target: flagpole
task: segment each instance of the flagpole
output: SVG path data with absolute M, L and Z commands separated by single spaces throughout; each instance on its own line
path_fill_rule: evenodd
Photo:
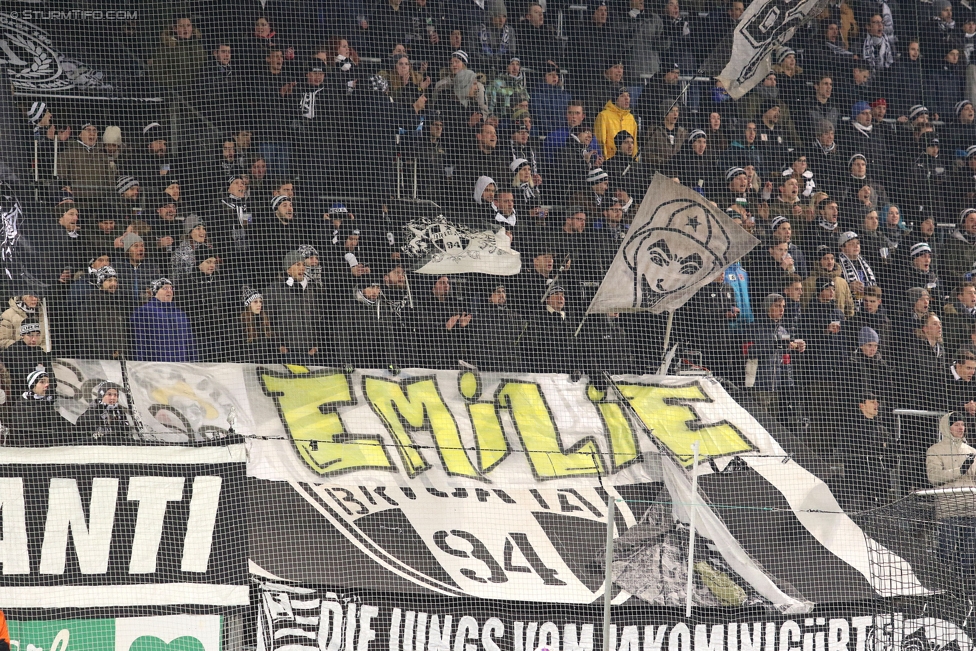
M 693 600 L 694 580 L 693 576 L 695 545 L 695 533 L 698 492 L 698 470 L 700 441 L 696 440 L 692 446 L 694 454 L 692 473 L 692 495 L 688 505 L 689 515 L 689 548 L 687 569 L 686 602 L 685 617 L 690 619 Z
M 674 109 L 686 94 L 691 85 L 694 81 L 696 77 L 700 76 L 704 71 L 704 67 L 700 67 L 695 73 L 692 77 L 690 81 L 686 82 L 683 88 L 674 101 L 668 110 L 667 113 Z
M 674 314 L 674 310 L 669 311 L 664 340 L 663 349 L 664 353 L 668 351 L 672 330 Z
M 589 312 L 588 312 L 584 314 L 584 318 L 581 321 L 574 334 L 574 337 L 577 337 L 581 330 L 588 316 Z

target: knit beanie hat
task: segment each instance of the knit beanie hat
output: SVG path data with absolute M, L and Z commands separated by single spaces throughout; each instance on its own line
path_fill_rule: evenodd
M 608 179 L 608 175 L 601 167 L 596 167 L 589 171 L 586 177 L 586 182 L 591 185 L 594 185 Z
M 21 324 L 19 330 L 21 336 L 31 333 L 41 333 L 41 325 L 37 320 L 31 319 L 25 319 Z
M 779 301 L 785 301 L 785 297 L 780 294 L 776 293 L 769 293 L 763 301 L 763 308 L 765 313 L 768 313 L 773 304 Z
M 104 282 L 110 278 L 117 277 L 117 273 L 112 266 L 107 265 L 97 270 L 96 275 L 96 286 L 101 287 Z
M 306 259 L 313 257 L 317 257 L 319 254 L 317 250 L 313 245 L 303 244 L 298 247 L 298 252 Z M 354 230 L 353 233 L 358 234 L 358 230 Z
M 872 328 L 866 326 L 861 328 L 858 335 L 858 346 L 862 346 L 868 343 L 880 343 L 880 339 L 878 333 Z
M 165 286 L 168 285 L 172 286 L 173 285 L 172 281 L 165 277 L 161 277 L 161 278 L 154 280 L 151 285 L 151 292 L 153 296 L 161 289 Z
M 930 245 L 925 242 L 919 242 L 912 246 L 910 250 L 910 257 L 913 259 L 922 255 L 926 254 L 932 254 L 932 250 Z
M 40 379 L 44 377 L 48 377 L 48 373 L 43 370 L 35 370 L 28 375 L 26 381 L 27 388 L 28 392 L 32 391 Z
M 152 142 L 158 140 L 168 140 L 167 130 L 159 122 L 151 122 L 143 128 L 143 135 L 148 142 Z
M 28 119 L 31 123 L 36 124 L 43 118 L 47 111 L 47 106 L 45 102 L 37 101 L 32 104 L 27 115 Z
M 114 125 L 106 126 L 103 136 L 103 143 L 107 144 L 122 145 L 122 133 L 120 127 Z
M 929 296 L 929 292 L 925 288 L 917 287 L 912 287 L 907 292 L 908 302 L 909 306 L 913 306 L 916 302 L 924 296 Z
M 929 109 L 923 105 L 918 105 L 913 105 L 910 109 L 908 118 L 909 117 L 910 120 L 914 120 L 922 115 L 929 115 Z
M 290 267 L 298 263 L 304 263 L 305 258 L 299 251 L 293 250 L 285 254 L 282 263 L 282 269 L 287 272 Z
M 247 286 L 245 286 L 242 291 L 243 301 L 243 305 L 246 307 L 250 305 L 253 301 L 258 300 L 263 300 L 262 294 L 258 291 Z
M 129 232 L 124 235 L 122 239 L 122 243 L 124 252 L 127 252 L 131 246 L 137 243 L 145 243 L 142 237 L 135 233 Z
M 271 203 L 271 209 L 274 214 L 280 206 L 280 205 L 286 201 L 291 201 L 291 198 L 285 195 L 279 195 L 272 198 Z
M 727 182 L 730 182 L 738 176 L 741 175 L 746 175 L 746 171 L 741 167 L 736 166 L 728 169 L 725 174 L 725 178 Z
M 186 217 L 184 221 L 183 228 L 184 232 L 188 234 L 198 226 L 205 226 L 205 225 L 201 217 L 192 213 Z
M 129 176 L 119 176 L 116 183 L 116 188 L 119 195 L 123 195 L 129 188 L 140 186 L 140 182 L 135 177 Z

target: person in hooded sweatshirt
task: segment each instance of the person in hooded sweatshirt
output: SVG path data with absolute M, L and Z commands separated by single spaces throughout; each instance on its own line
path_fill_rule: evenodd
M 638 129 L 636 120 L 631 110 L 631 96 L 627 87 L 621 86 L 617 91 L 615 98 L 606 102 L 603 109 L 595 118 L 593 133 L 606 159 L 610 159 L 616 154 L 617 150 L 614 140 L 615 136 L 621 131 L 626 131 L 634 137 L 636 146 L 638 139 Z
M 495 215 L 499 211 L 494 203 L 497 190 L 497 185 L 492 177 L 480 176 L 475 184 L 472 196 L 474 203 L 479 207 L 472 211 L 467 220 L 472 227 L 482 229 L 487 225 L 495 223 Z
M 179 362 L 195 362 L 198 358 L 196 344 L 191 326 L 186 314 L 174 301 L 175 292 L 171 281 L 166 278 L 159 278 L 152 283 L 151 292 L 152 298 L 134 311 L 130 319 L 133 357 L 140 361 Z
M 87 297 L 97 290 L 97 274 L 100 269 L 106 266 L 110 266 L 111 258 L 108 252 L 98 253 L 93 250 L 94 255 L 89 260 L 86 273 L 72 282 L 69 292 L 68 303 L 70 310 L 77 314 L 82 308 Z
M 962 346 L 970 342 L 970 333 L 976 323 L 976 286 L 973 282 L 967 281 L 955 288 L 954 300 L 944 306 L 943 311 L 945 323 L 947 345 L 949 350 L 956 351 Z
M 912 287 L 920 287 L 926 289 L 934 301 L 940 302 L 953 289 L 945 287 L 934 270 L 933 251 L 927 243 L 922 242 L 912 246 L 899 266 L 890 269 L 888 284 L 891 293 L 896 296 L 903 295 Z
M 489 112 L 494 116 L 500 118 L 508 118 L 512 116 L 512 112 L 523 104 L 529 102 L 530 96 L 527 87 L 527 79 L 522 67 L 521 60 L 516 55 L 511 55 L 505 70 L 494 79 L 486 90 Z
M 592 146 L 595 141 L 592 129 L 583 123 L 572 128 L 564 146 L 558 150 L 553 167 L 556 173 L 549 176 L 554 177 L 558 197 L 564 204 L 574 192 L 582 185 L 592 169 L 600 166 L 596 162 L 601 159 L 598 151 Z
M 343 368 L 386 368 L 391 370 L 401 368 L 411 353 L 410 344 L 404 343 L 407 332 L 401 317 L 408 301 L 406 290 L 401 293 L 395 284 L 405 284 L 405 275 L 400 268 L 395 268 L 382 276 L 383 280 L 374 280 L 354 283 L 348 294 L 336 297 L 339 324 L 337 331 L 339 354 Z
M 127 225 L 132 219 L 143 219 L 148 209 L 146 203 L 146 195 L 138 179 L 132 176 L 123 175 L 116 179 L 116 188 L 118 196 L 117 200 L 114 204 L 114 208 L 107 216 Z
M 281 194 L 271 197 L 269 214 L 257 221 L 256 244 L 261 253 L 258 262 L 262 269 L 262 282 L 270 283 L 277 272 L 277 260 L 290 250 L 296 250 L 300 245 L 308 242 L 311 236 L 299 221 L 295 207 L 296 201 L 287 195 Z
M 780 293 L 770 293 L 763 300 L 763 314 L 758 316 L 755 323 L 743 333 L 744 345 L 748 359 L 756 359 L 758 363 L 752 386 L 756 399 L 776 415 L 794 401 L 793 391 L 795 387 L 793 364 L 793 356 L 805 353 L 807 342 L 794 336 L 784 323 L 785 299 Z M 747 386 L 751 382 L 747 372 Z
M 96 278 L 96 290 L 87 296 L 80 310 L 80 321 L 86 329 L 90 328 L 94 334 L 81 340 L 81 356 L 90 359 L 114 360 L 127 358 L 129 353 L 129 327 L 132 305 L 127 296 L 120 289 L 117 275 L 113 267 L 106 266 L 99 269 Z
M 572 316 L 573 306 L 569 304 L 564 288 L 556 282 L 547 288 L 542 304 L 535 302 L 530 311 L 526 312 L 529 322 L 522 340 L 527 368 L 548 373 L 572 373 L 580 371 L 578 339 L 573 336 L 578 323 Z
M 955 285 L 965 280 L 965 275 L 971 272 L 976 261 L 976 208 L 964 208 L 958 217 L 957 226 L 945 243 L 940 269 L 948 283 Z
M 329 247 L 324 251 L 325 256 L 320 262 L 317 249 L 304 246 L 298 249 L 305 259 L 305 275 L 311 286 L 324 289 L 327 300 L 332 301 L 328 310 L 334 318 L 341 308 L 336 304 L 344 302 L 352 293 L 355 287 L 375 283 L 379 274 L 374 274 L 372 267 L 373 261 L 367 246 L 366 239 L 360 229 L 348 223 L 343 223 L 336 231 Z
M 546 203 L 542 189 L 535 181 L 530 162 L 523 158 L 516 158 L 510 165 L 512 172 L 512 180 L 509 188 L 498 189 L 495 196 L 495 204 L 498 209 L 495 219 L 499 222 L 508 224 L 509 231 L 517 225 L 517 217 L 514 211 L 514 204 L 516 200 L 520 210 L 527 214 L 532 208 Z M 509 202 L 502 199 L 503 194 L 512 196 L 512 203 L 511 210 L 501 204 Z M 500 224 L 491 224 L 491 230 L 496 230 Z
M 660 118 L 654 126 L 649 125 L 648 133 L 644 149 L 644 161 L 651 169 L 660 170 L 665 170 L 671 161 L 681 150 L 688 139 L 688 130 L 678 124 L 680 110 L 677 105 L 668 108 L 666 100 L 661 106 Z
M 182 233 L 182 219 L 178 214 L 178 203 L 165 193 L 158 193 L 153 203 L 153 209 L 148 215 L 146 220 L 151 230 L 149 235 L 145 238 L 149 244 L 148 251 L 151 258 L 164 268 L 179 245 Z
M 42 237 L 38 245 L 45 255 L 44 268 L 41 272 L 41 279 L 48 283 L 57 283 L 62 284 L 52 294 L 67 290 L 73 278 L 74 273 L 86 269 L 85 261 L 89 259 L 88 242 L 82 229 L 79 207 L 70 194 L 64 194 L 55 207 L 53 223 L 41 231 Z
M 966 98 L 954 104 L 954 118 L 943 129 L 941 139 L 946 152 L 952 157 L 956 156 L 958 152 L 965 152 L 968 148 L 976 143 L 976 111 L 972 102 Z
M 836 290 L 833 278 L 825 276 L 817 279 L 815 297 L 804 307 L 798 328 L 802 337 L 809 347 L 809 352 L 804 359 L 804 367 L 812 372 L 808 374 L 806 393 L 810 400 L 808 404 L 814 408 L 819 404 L 828 404 L 822 400 L 833 396 L 833 378 L 840 372 L 846 352 L 848 341 L 844 327 L 845 317 L 836 305 Z
M 196 267 L 199 261 L 215 255 L 216 251 L 211 240 L 208 236 L 207 227 L 202 218 L 195 214 L 189 214 L 183 222 L 182 227 L 182 237 L 179 245 L 175 246 L 170 262 L 171 271 L 177 284 Z
M 976 501 L 970 492 L 936 495 L 936 517 L 938 521 L 938 558 L 954 569 L 959 576 L 971 583 L 976 577 Z M 967 419 L 965 413 L 952 412 L 942 417 L 939 422 L 939 432 L 941 439 L 926 450 L 926 472 L 929 483 L 935 488 L 976 488 L 976 448 L 971 447 L 966 440 Z
M 486 4 L 487 14 L 486 19 L 478 25 L 472 27 L 468 34 L 469 42 L 480 45 L 471 51 L 471 63 L 475 69 L 486 73 L 500 70 L 504 68 L 510 57 L 518 53 L 517 34 L 514 26 L 508 23 L 507 10 L 504 0 L 487 0 Z
M 888 363 L 880 349 L 882 337 L 872 328 L 863 325 L 856 335 L 857 348 L 850 354 L 842 372 L 838 376 L 844 395 L 839 397 L 849 401 L 866 392 L 873 393 L 887 400 L 896 398 L 897 392 L 891 383 L 891 375 L 894 370 Z M 892 349 L 890 340 L 887 348 Z
M 677 335 L 695 343 L 696 349 L 702 352 L 702 363 L 718 377 L 733 377 L 733 366 L 737 360 L 741 358 L 741 349 L 737 337 L 733 336 L 730 325 L 740 316 L 741 310 L 736 306 L 735 292 L 731 284 L 726 284 L 726 274 L 724 271 L 714 276 L 711 282 L 703 286 L 686 304 L 687 309 L 676 313 Z
M 95 397 L 76 422 L 76 429 L 80 440 L 93 443 L 119 444 L 131 441 L 134 433 L 134 429 L 128 409 L 119 404 L 121 387 L 115 383 L 104 381 L 95 386 Z

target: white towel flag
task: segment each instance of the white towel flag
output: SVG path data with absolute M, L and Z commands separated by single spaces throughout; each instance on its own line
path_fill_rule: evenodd
M 586 313 L 602 313 L 648 311 L 655 313 L 675 310 L 728 266 L 750 252 L 760 242 L 696 192 L 657 173 L 630 228 Z
M 479 273 L 503 276 L 513 276 L 521 271 L 521 261 L 519 252 L 511 248 L 511 244 L 503 228 L 496 230 L 476 230 L 448 220 L 442 214 L 435 217 L 417 218 L 404 226 L 405 243 L 401 248 L 402 253 L 410 263 L 410 270 L 416 273 L 438 275 L 465 273 Z

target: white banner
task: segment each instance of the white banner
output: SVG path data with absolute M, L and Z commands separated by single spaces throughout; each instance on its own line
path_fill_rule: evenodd
M 602 573 L 585 567 L 567 541 L 605 535 L 607 498 L 618 497 L 617 535 L 639 528 L 648 517 L 643 492 L 662 490 L 676 520 L 688 521 L 694 442 L 700 444 L 699 480 L 715 475 L 729 487 L 747 477 L 755 487 L 741 490 L 743 508 L 761 510 L 774 501 L 790 505 L 793 526 L 816 553 L 791 560 L 798 572 L 817 575 L 825 552 L 846 570 L 851 591 L 883 596 L 927 594 L 908 563 L 876 541 L 871 541 L 847 515 L 821 480 L 791 459 L 770 434 L 711 377 L 618 376 L 609 392 L 563 375 L 486 373 L 408 369 L 394 377 L 383 371 L 362 370 L 353 372 L 231 364 L 199 365 L 142 363 L 128 365 L 130 405 L 143 424 L 169 440 L 204 439 L 233 431 L 248 437 L 249 509 L 255 522 L 269 522 L 270 534 L 251 537 L 251 569 L 272 579 L 322 584 L 331 580 L 302 542 L 311 518 L 342 535 L 354 549 L 404 580 L 438 594 L 588 604 L 602 592 Z M 734 512 L 713 511 L 706 498 L 699 508 L 699 528 L 721 554 L 717 571 L 738 576 L 758 596 L 785 611 L 804 609 L 815 599 L 772 577 L 754 560 L 764 540 L 741 541 L 732 533 Z M 61 361 L 57 368 L 60 393 L 82 396 L 102 379 L 122 380 L 118 364 Z M 289 546 L 301 551 L 305 566 L 270 567 Z M 407 525 L 415 537 L 411 553 L 403 553 L 404 538 L 387 539 L 382 532 Z M 617 566 L 618 581 L 644 591 L 647 577 Z M 63 400 L 62 411 L 74 420 L 84 401 Z M 320 562 L 330 565 L 331 551 Z
M 828 4 L 828 0 L 803 0 L 796 2 L 789 0 L 756 0 L 744 11 L 734 32 L 730 61 L 717 77 L 733 99 L 739 99 L 764 79 L 771 69 L 770 58 L 775 48 L 788 42 L 798 28 L 808 20 L 818 15 Z

